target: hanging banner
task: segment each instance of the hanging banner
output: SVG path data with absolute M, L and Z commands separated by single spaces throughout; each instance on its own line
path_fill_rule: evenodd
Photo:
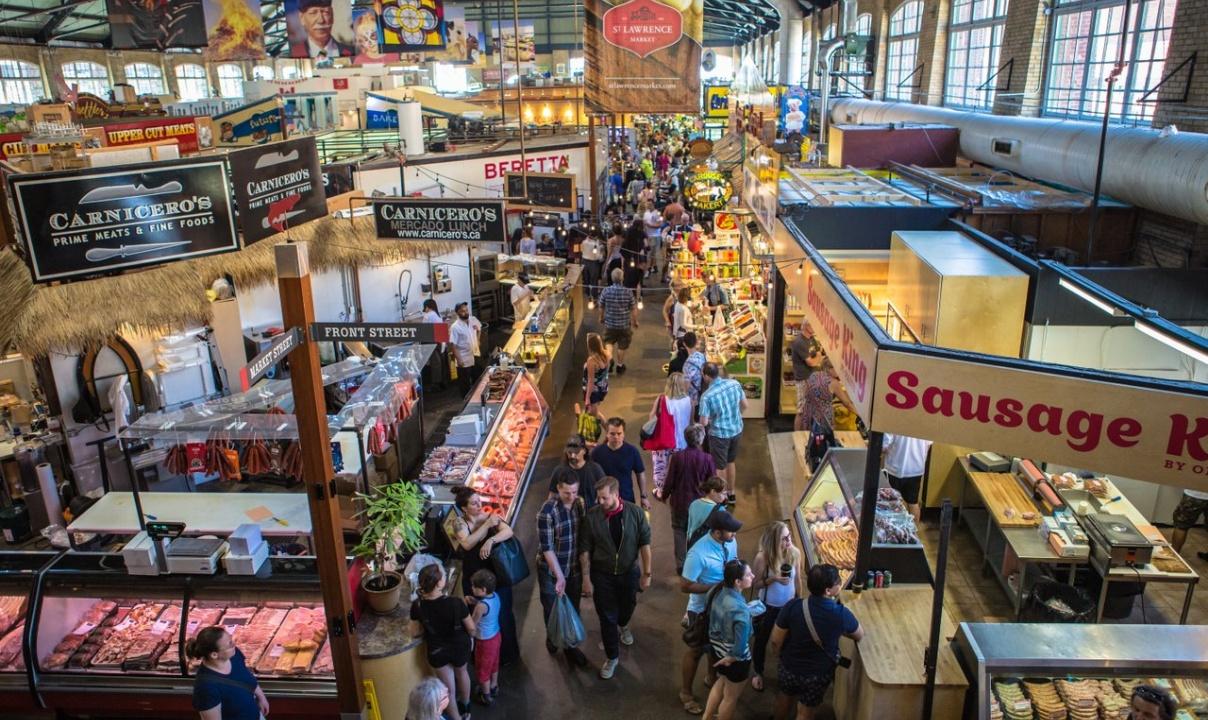
M 205 47 L 207 43 L 205 19 L 202 0 L 106 0 L 111 37 L 111 46 L 115 49 L 127 49 L 146 48 L 162 51 L 168 48 L 196 48 Z
M 121 123 L 108 123 L 103 126 L 105 145 L 109 147 L 116 147 L 163 140 L 176 140 L 182 154 L 199 152 L 198 125 L 193 117 L 173 117 L 168 118 Z
M 754 213 L 764 232 L 770 234 L 774 232 L 778 205 L 781 159 L 778 153 L 763 145 L 754 136 L 748 135 L 746 139 L 747 154 L 744 159 L 742 196 L 745 203 Z
M 116 273 L 126 269 L 239 250 L 240 246 L 234 224 L 226 161 L 218 159 L 169 161 L 116 167 L 105 171 L 71 171 L 11 175 L 8 181 L 34 282 L 40 283 Z
M 399 53 L 384 53 L 381 49 L 380 19 L 376 10 L 373 6 L 358 6 L 353 9 L 353 16 L 352 23 L 355 51 L 353 63 L 358 65 L 391 63 L 399 61 Z
M 263 144 L 276 140 L 284 139 L 284 130 L 282 126 L 282 101 L 279 96 L 273 96 L 220 114 L 214 115 L 212 121 L 218 133 L 218 146 L 230 146 Z
M 397 102 L 367 92 L 365 105 L 366 119 L 366 129 L 397 129 L 399 123 Z
M 380 32 L 381 50 L 388 53 L 409 52 L 420 52 L 445 49 L 446 43 L 443 6 L 443 0 L 381 0 Z
M 208 61 L 254 60 L 265 57 L 263 25 L 259 0 L 204 0 L 204 11 L 206 24 L 207 44 L 204 56 Z
M 308 58 L 324 61 L 339 57 L 350 57 L 354 55 L 351 6 L 349 0 L 284 0 L 284 12 L 288 38 L 289 56 L 295 58 Z
M 229 160 L 233 177 L 237 179 L 235 194 L 245 244 L 249 244 L 326 215 L 326 202 L 316 144 L 314 137 L 303 137 L 231 153 Z
M 685 200 L 692 209 L 704 211 L 716 211 L 726 207 L 733 195 L 733 187 L 728 177 L 717 171 L 704 171 L 691 176 L 683 190 Z
M 779 124 L 781 137 L 787 137 L 794 133 L 801 135 L 806 134 L 806 125 L 808 121 L 808 91 L 802 86 L 789 86 L 780 96 Z
M 374 199 L 373 204 L 377 238 L 383 239 L 458 242 L 503 242 L 507 238 L 503 200 L 483 199 L 451 200 L 418 197 Z
M 1208 491 L 1208 396 L 1175 393 L 975 362 L 883 350 L 878 359 L 872 430 L 897 433 L 1137 479 Z
M 585 0 L 584 40 L 586 101 L 596 109 L 611 112 L 639 113 L 698 112 L 700 101 L 700 70 L 703 34 L 703 0 L 625 0 Z

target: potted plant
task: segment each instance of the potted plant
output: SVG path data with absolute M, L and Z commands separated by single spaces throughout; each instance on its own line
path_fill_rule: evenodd
M 403 578 L 400 573 L 387 569 L 389 563 L 400 555 L 413 553 L 422 546 L 424 539 L 423 515 L 427 498 L 415 483 L 399 482 L 379 486 L 367 494 L 357 492 L 357 498 L 364 503 L 364 508 L 358 515 L 363 522 L 361 541 L 351 553 L 368 561 L 369 570 L 361 580 L 362 588 L 366 591 L 371 609 L 380 614 L 388 614 L 396 608 L 399 602 Z

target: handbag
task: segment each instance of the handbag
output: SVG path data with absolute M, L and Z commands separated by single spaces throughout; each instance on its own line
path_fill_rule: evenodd
M 669 450 L 676 448 L 674 419 L 667 407 L 666 396 L 661 395 L 657 402 L 656 417 L 643 425 L 640 435 L 642 448 L 649 451 Z
M 717 584 L 708 593 L 704 610 L 695 617 L 689 624 L 685 625 L 682 634 L 682 639 L 687 646 L 695 648 L 702 647 L 708 643 L 708 637 L 709 621 L 712 603 L 721 585 Z
M 513 537 L 493 545 L 490 555 L 490 559 L 499 585 L 507 587 L 516 585 L 524 580 L 529 576 L 531 571 L 524 556 L 524 551 L 518 539 Z

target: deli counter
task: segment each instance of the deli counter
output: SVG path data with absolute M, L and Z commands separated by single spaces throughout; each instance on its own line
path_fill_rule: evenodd
M 980 720 L 1003 717 L 1077 717 L 1128 718 L 1132 689 L 1144 683 L 1168 689 L 1178 704 L 1177 720 L 1192 720 L 1208 715 L 1208 629 L 1202 626 L 1017 623 L 961 623 L 952 646 L 975 691 L 975 716 Z
M 549 407 L 530 373 L 523 368 L 494 366 L 487 369 L 472 392 L 463 412 L 452 421 L 459 429 L 446 436 L 446 444 L 432 449 L 421 470 L 418 480 L 428 488 L 435 504 L 453 504 L 452 488 L 462 484 L 473 487 L 483 499 L 485 511 L 501 515 L 509 524 L 514 524 L 549 427 Z M 448 444 L 459 435 L 458 444 Z
M 808 482 L 804 493 L 794 507 L 794 522 L 809 564 L 830 563 L 839 568 L 843 586 L 848 587 L 854 575 L 859 534 L 863 529 L 859 527 L 864 472 L 867 448 L 830 448 Z M 933 579 L 917 528 L 900 495 L 888 485 L 886 476 L 881 472 L 870 566 L 871 570 L 892 572 L 892 583 L 931 583 Z
M 542 396 L 552 404 L 556 404 L 572 373 L 576 370 L 575 350 L 584 315 L 585 301 L 581 279 L 582 267 L 578 265 L 567 265 L 565 275 L 545 283 L 526 318 L 516 320 L 516 330 L 503 347 L 503 352 L 512 358 L 513 362 L 524 365 L 530 372 Z

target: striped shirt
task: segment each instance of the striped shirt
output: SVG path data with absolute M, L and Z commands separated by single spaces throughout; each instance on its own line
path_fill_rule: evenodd
M 710 435 L 722 438 L 730 438 L 738 436 L 743 430 L 743 423 L 741 415 L 741 403 L 744 397 L 744 393 L 741 383 L 729 378 L 716 378 L 700 397 L 699 414 L 702 418 L 708 418 L 708 431 Z
M 631 325 L 631 314 L 635 305 L 634 292 L 620 284 L 615 283 L 601 291 L 599 299 L 604 311 L 604 327 L 614 329 L 629 329 Z
M 537 524 L 540 553 L 552 551 L 565 577 L 578 573 L 576 555 L 579 525 L 584 513 L 584 505 L 579 497 L 568 511 L 559 498 L 555 497 L 543 504 L 537 516 Z

